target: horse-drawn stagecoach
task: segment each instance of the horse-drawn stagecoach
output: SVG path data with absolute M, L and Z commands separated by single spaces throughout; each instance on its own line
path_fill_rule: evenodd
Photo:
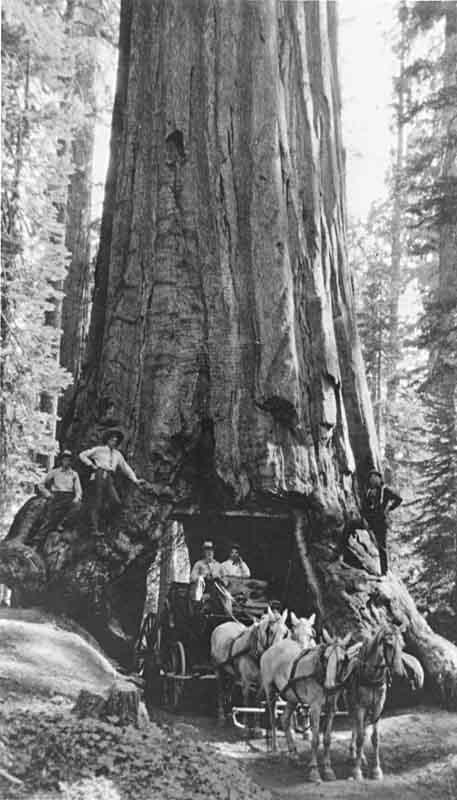
M 314 641 L 314 614 L 308 619 L 290 615 L 290 630 L 285 624 L 286 612 L 277 619 L 267 607 L 266 582 L 237 579 L 229 583 L 231 606 L 227 605 L 224 587 L 214 582 L 202 604 L 195 606 L 187 583 L 172 583 L 165 606 L 159 617 L 146 618 L 139 640 L 139 658 L 149 698 L 157 697 L 175 707 L 179 704 L 186 683 L 218 677 L 218 710 L 224 712 L 224 673 L 232 679 L 239 676 L 243 693 L 243 706 L 234 712 L 258 712 L 262 709 L 248 707 L 246 690 L 253 680 L 265 695 L 274 749 L 276 741 L 277 695 L 281 695 L 283 706 L 283 727 L 290 753 L 296 752 L 291 727 L 296 727 L 297 715 L 308 709 L 305 717 L 312 727 L 310 780 L 319 780 L 317 756 L 320 719 L 325 711 L 323 776 L 329 781 L 335 778 L 330 759 L 331 732 L 339 698 L 345 695 L 353 721 L 352 756 L 354 761 L 353 776 L 359 780 L 362 776 L 361 766 L 366 723 L 373 724 L 373 752 L 372 777 L 380 778 L 378 722 L 383 709 L 388 685 L 392 676 L 408 677 L 417 688 L 423 686 L 423 670 L 416 658 L 403 652 L 404 642 L 400 628 L 379 620 L 378 631 L 371 637 L 351 643 L 352 632 L 343 637 L 331 637 L 324 628 L 321 643 Z
M 207 591 L 201 602 L 195 602 L 192 597 L 191 584 L 184 582 L 172 582 L 161 615 L 148 614 L 145 618 L 137 641 L 137 666 L 145 681 L 146 698 L 177 707 L 183 694 L 186 682 L 201 680 L 211 680 L 216 677 L 211 663 L 210 650 L 210 639 L 215 628 L 223 623 L 234 619 L 247 626 L 259 619 L 268 606 L 267 582 L 249 578 L 230 578 L 225 585 L 215 582 L 208 582 Z
M 301 564 L 285 516 L 264 520 L 253 514 L 252 518 L 237 520 L 237 527 L 243 526 L 243 547 L 249 562 L 265 580 L 231 579 L 227 587 L 232 603 L 228 606 L 223 585 L 209 584 L 207 596 L 201 604 L 195 603 L 188 583 L 172 583 L 160 615 L 149 614 L 144 621 L 138 640 L 138 667 L 145 681 L 146 699 L 177 708 L 184 698 L 207 699 L 211 694 L 220 714 L 224 697 L 223 674 L 231 680 L 239 679 L 243 689 L 242 708 L 232 708 L 234 723 L 238 712 L 259 712 L 259 694 L 265 697 L 273 747 L 275 742 L 278 693 L 281 698 L 284 730 L 290 752 L 294 749 L 291 731 L 302 716 L 301 730 L 312 727 L 310 779 L 318 779 L 317 755 L 320 716 L 325 717 L 324 754 L 324 778 L 331 779 L 334 775 L 330 762 L 330 742 L 333 719 L 343 697 L 353 720 L 353 777 L 360 778 L 365 725 L 372 721 L 374 753 L 372 776 L 381 777 L 377 723 L 383 708 L 388 684 L 392 676 L 409 677 L 417 688 L 423 685 L 423 670 L 414 657 L 403 652 L 404 641 L 398 628 L 377 614 L 378 628 L 371 637 L 360 638 L 360 632 L 348 633 L 343 637 L 331 636 L 322 628 L 320 641 L 316 641 L 313 625 L 314 614 L 308 619 L 290 614 L 287 627 L 284 618 L 277 623 L 283 627 L 276 638 L 271 612 L 265 614 L 271 594 L 280 592 L 286 606 L 302 613 L 311 606 L 301 579 L 294 580 L 294 570 Z M 246 709 L 246 676 L 250 669 L 257 687 L 255 708 Z M 229 521 L 228 514 L 217 523 L 220 551 Z M 186 537 L 192 559 L 197 555 L 193 536 Z M 243 675 L 243 658 L 250 655 L 250 665 Z M 196 520 L 196 534 L 201 526 L 201 520 Z M 227 635 L 223 641 L 224 627 Z

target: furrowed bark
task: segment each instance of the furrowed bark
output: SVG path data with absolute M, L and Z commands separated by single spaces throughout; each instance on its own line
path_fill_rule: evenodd
M 183 507 L 204 515 L 211 511 L 257 513 L 279 508 L 296 516 L 294 559 L 302 565 L 303 597 L 310 595 L 323 624 L 332 630 L 364 630 L 375 624 L 369 604 L 382 607 L 390 618 L 409 617 L 411 638 L 436 683 L 443 665 L 426 660 L 431 639 L 403 586 L 392 576 L 380 578 L 376 551 L 366 531 L 349 539 L 348 567 L 339 560 L 348 523 L 357 528 L 359 488 L 368 467 L 378 464 L 376 437 L 355 321 L 352 283 L 345 252 L 345 190 L 336 53 L 336 12 L 334 3 L 223 2 L 127 0 L 123 3 L 119 79 L 113 126 L 112 158 L 107 186 L 86 370 L 79 384 L 74 416 L 67 435 L 76 448 L 91 441 L 97 428 L 97 398 L 111 397 L 120 421 L 128 431 L 127 456 L 154 489 L 150 496 L 133 493 L 118 525 L 129 537 L 143 518 L 160 533 L 162 522 Z M 280 524 L 273 541 L 278 556 L 288 543 Z M 457 667 L 457 650 L 446 644 L 450 674 Z M 115 590 L 117 601 L 130 602 L 125 592 Z M 109 585 L 109 571 L 100 578 L 103 588 Z M 187 531 L 190 549 L 199 548 Z

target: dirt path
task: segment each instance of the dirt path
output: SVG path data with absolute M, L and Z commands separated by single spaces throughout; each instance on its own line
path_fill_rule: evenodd
M 226 756 L 243 763 L 251 778 L 264 788 L 268 789 L 276 800 L 300 800 L 324 798 L 330 800 L 457 800 L 457 714 L 439 710 L 417 709 L 385 717 L 381 722 L 381 760 L 385 776 L 382 782 L 368 780 L 358 783 L 347 779 L 350 773 L 347 758 L 350 734 L 346 724 L 340 722 L 333 736 L 332 759 L 337 779 L 334 783 L 309 784 L 305 780 L 305 768 L 309 755 L 309 743 L 297 740 L 301 758 L 293 763 L 288 757 L 284 737 L 279 738 L 280 752 L 275 756 L 267 752 L 264 739 L 255 739 L 248 743 L 240 740 L 236 733 L 217 729 L 211 720 L 181 715 L 175 722 L 187 733 L 208 741 Z

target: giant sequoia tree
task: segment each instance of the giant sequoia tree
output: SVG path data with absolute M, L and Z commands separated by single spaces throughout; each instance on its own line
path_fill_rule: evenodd
M 98 612 L 99 629 L 119 637 L 133 634 L 141 609 L 145 574 L 166 521 L 184 508 L 198 513 L 186 532 L 203 532 L 212 511 L 265 516 L 265 537 L 279 508 L 287 519 L 276 520 L 269 561 L 272 573 L 291 537 L 295 595 L 306 597 L 329 628 L 359 630 L 370 625 L 372 605 L 400 621 L 408 621 L 410 642 L 435 680 L 451 685 L 457 671 L 457 651 L 432 633 L 416 611 L 404 588 L 392 575 L 380 578 L 376 554 L 366 530 L 353 533 L 345 564 L 338 558 L 348 526 L 357 527 L 359 487 L 367 467 L 377 463 L 376 440 L 354 316 L 352 285 L 346 262 L 344 176 L 337 69 L 335 4 L 203 0 L 124 0 L 121 15 L 120 55 L 109 170 L 86 365 L 66 439 L 78 447 L 92 440 L 103 421 L 98 418 L 101 398 L 110 398 L 119 421 L 129 431 L 128 457 L 151 486 L 143 493 L 133 489 L 121 518 L 113 521 L 103 546 L 95 549 L 83 525 L 58 539 L 54 549 L 40 543 L 38 518 L 41 501 L 32 500 L 17 518 L 10 535 L 10 560 L 23 577 L 25 596 L 34 588 L 48 604 L 63 603 L 82 619 L 82 600 L 91 629 Z M 32 546 L 47 564 L 46 595 L 35 556 L 35 583 L 24 562 Z M 250 560 L 263 550 L 262 531 L 259 527 Z M 248 528 L 240 515 L 237 539 Z M 226 524 L 221 513 L 214 535 Z

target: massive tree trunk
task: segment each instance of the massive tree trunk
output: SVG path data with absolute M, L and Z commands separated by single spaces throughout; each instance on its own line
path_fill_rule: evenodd
M 60 362 L 73 376 L 76 383 L 79 376 L 89 322 L 91 270 L 90 237 L 90 225 L 95 115 L 94 101 L 95 61 L 94 54 L 91 52 L 86 55 L 87 63 L 82 62 L 76 70 L 75 79 L 77 95 L 86 110 L 87 118 L 83 119 L 74 134 L 72 145 L 72 155 L 73 169 L 69 182 L 66 213 L 66 230 L 65 243 L 70 255 L 70 259 L 63 287 L 64 294 L 61 313 L 62 335 L 60 347 Z M 61 415 L 65 416 L 74 391 L 72 386 L 64 394 L 59 407 Z M 87 47 L 93 50 L 94 44 L 89 42 Z
M 60 417 L 67 417 L 80 373 L 89 323 L 91 271 L 91 247 L 90 238 L 92 181 L 96 115 L 95 89 L 97 40 L 98 30 L 93 11 L 78 0 L 67 0 L 65 16 L 69 38 L 74 43 L 75 57 L 71 87 L 71 102 L 77 114 L 71 142 L 72 170 L 69 180 L 65 214 L 65 244 L 70 255 L 67 272 L 63 287 L 63 298 L 61 314 L 62 336 L 60 344 L 60 363 L 73 375 L 74 383 L 64 393 L 59 402 Z
M 270 539 L 269 568 L 273 576 L 286 548 L 297 591 L 318 609 L 321 624 L 335 630 L 365 628 L 371 624 L 370 604 L 382 607 L 390 618 L 410 621 L 410 636 L 434 678 L 445 669 L 444 656 L 436 668 L 428 657 L 438 639 L 421 621 L 407 593 L 392 575 L 380 578 L 376 552 L 366 531 L 350 538 L 346 565 L 338 559 L 348 527 L 358 516 L 359 488 L 368 467 L 378 464 L 376 438 L 355 322 L 352 285 L 345 254 L 344 160 L 341 142 L 335 3 L 232 2 L 124 0 L 122 9 L 121 48 L 110 167 L 86 367 L 68 437 L 76 447 L 91 440 L 97 428 L 97 398 L 111 397 L 121 423 L 129 430 L 128 457 L 153 488 L 129 498 L 123 517 L 112 526 L 132 542 L 139 532 L 144 540 L 170 515 L 196 513 L 193 525 L 184 526 L 192 556 L 217 509 L 247 546 L 252 529 L 256 531 L 250 557 L 253 574 L 257 572 L 256 553 L 263 551 L 262 530 Z M 116 587 L 116 603 L 133 604 L 131 585 Z M 457 650 L 445 645 L 449 675 L 457 673 Z M 99 555 L 100 587 L 109 590 L 109 566 L 103 572 Z M 223 522 L 211 528 L 217 545 Z M 76 574 L 78 558 L 66 574 Z

